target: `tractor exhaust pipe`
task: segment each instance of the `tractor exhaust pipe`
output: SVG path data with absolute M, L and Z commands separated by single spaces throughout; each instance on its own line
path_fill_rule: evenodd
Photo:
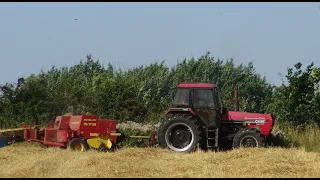
M 239 111 L 239 86 L 237 85 L 235 89 L 235 111 Z

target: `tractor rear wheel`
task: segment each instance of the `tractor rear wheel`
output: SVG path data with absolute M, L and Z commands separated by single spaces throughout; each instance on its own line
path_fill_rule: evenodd
M 78 138 L 73 138 L 75 139 L 70 140 L 68 144 L 68 148 L 72 150 L 77 151 L 83 152 L 89 150 L 89 147 L 86 141 L 82 139 Z
M 199 126 L 196 123 L 195 119 L 192 118 L 192 116 L 185 114 L 178 114 L 175 116 L 171 119 L 171 118 L 159 127 L 158 134 L 158 141 L 160 146 L 163 147 L 168 148 L 174 151 L 181 152 L 189 152 L 194 151 L 197 146 L 200 139 L 199 135 L 201 131 L 198 131 Z
M 265 145 L 264 138 L 260 131 L 258 129 L 252 128 L 243 128 L 237 133 L 236 134 L 233 140 L 233 148 L 252 147 L 264 147 Z

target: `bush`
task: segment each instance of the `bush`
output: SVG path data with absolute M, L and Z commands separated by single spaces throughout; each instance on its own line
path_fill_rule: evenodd
M 315 124 L 305 124 L 299 125 L 297 126 L 290 123 L 282 123 L 277 126 L 276 129 L 281 129 L 282 133 L 281 141 L 283 146 L 288 148 L 297 147 L 303 148 L 307 151 L 311 151 L 320 152 L 320 143 L 319 139 L 320 135 L 320 130 L 319 125 Z
M 155 133 L 160 125 L 160 123 L 156 124 L 149 124 L 137 123 L 130 121 L 129 121 L 125 123 L 119 123 L 117 126 L 120 132 L 126 136 L 126 138 L 123 142 L 119 143 L 119 146 L 122 147 L 147 147 L 148 145 L 148 139 L 146 138 L 131 138 L 128 136 L 149 136 L 149 137 L 154 133 Z

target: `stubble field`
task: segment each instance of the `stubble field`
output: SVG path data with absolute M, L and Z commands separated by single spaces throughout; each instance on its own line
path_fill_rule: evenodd
M 307 152 L 302 149 L 266 148 L 240 149 L 224 152 L 203 152 L 199 151 L 189 154 L 178 153 L 163 149 L 155 148 L 124 148 L 114 152 L 97 152 L 93 151 L 85 152 L 73 152 L 69 150 L 65 150 L 49 148 L 45 148 L 28 143 L 22 143 L 0 148 L 0 177 L 6 178 L 17 177 L 27 178 L 42 177 L 54 178 L 65 177 L 69 178 L 92 177 L 170 177 L 270 177 L 316 177 L 320 178 L 320 154 L 316 152 Z

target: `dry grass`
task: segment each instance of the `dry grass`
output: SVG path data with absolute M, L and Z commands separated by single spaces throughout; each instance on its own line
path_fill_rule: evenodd
M 311 124 L 296 126 L 287 123 L 285 124 L 281 124 L 281 127 L 275 127 L 278 129 L 282 131 L 285 144 L 286 147 L 302 147 L 306 149 L 307 151 L 320 152 L 320 128 L 319 126 L 315 124 Z
M 84 153 L 73 152 L 68 150 L 63 150 L 48 148 L 44 148 L 38 144 L 34 143 L 17 143 L 0 149 L 0 177 L 6 178 L 15 177 L 26 177 L 30 178 L 35 177 L 70 177 L 74 178 L 79 177 L 225 177 L 267 177 L 271 178 L 280 177 L 291 177 L 296 178 L 311 177 L 315 178 L 320 177 L 320 148 L 320 142 L 317 137 L 320 137 L 320 127 L 311 125 L 302 127 L 298 127 L 287 125 L 282 125 L 280 129 L 276 127 L 275 131 L 281 130 L 284 134 L 285 141 L 287 147 L 300 147 L 300 149 L 293 148 L 249 149 L 241 149 L 225 152 L 197 152 L 190 154 L 182 154 L 163 149 L 149 148 L 125 148 L 113 153 L 102 153 L 91 151 Z M 119 127 L 130 134 L 148 134 L 150 130 L 158 126 L 133 123 L 124 123 Z M 309 151 L 319 151 L 317 152 L 307 152 Z
M 320 154 L 313 152 L 306 152 L 300 149 L 240 149 L 227 152 L 197 152 L 190 154 L 182 154 L 162 149 L 148 148 L 126 148 L 113 153 L 106 153 L 89 151 L 84 153 L 74 152 L 68 150 L 50 149 L 26 145 L 24 142 L 23 145 L 12 145 L 0 149 L 0 177 L 6 178 L 15 177 L 73 177 L 71 178 L 80 177 L 294 177 L 320 177 Z

